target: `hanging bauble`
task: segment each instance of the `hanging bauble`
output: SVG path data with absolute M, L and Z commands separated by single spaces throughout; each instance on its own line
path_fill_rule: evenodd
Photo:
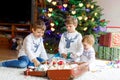
M 77 13 L 75 12 L 77 11 L 73 10 L 71 12 L 73 15 Z
M 83 3 L 79 3 L 79 7 L 83 7 Z
M 66 8 L 64 7 L 60 10 L 62 11 L 66 11 Z
M 100 28 L 96 27 L 92 29 L 96 32 L 94 33 L 97 33 L 99 32 L 99 29 Z
M 66 8 L 68 5 L 69 4 L 62 4 L 64 5 L 62 6 Z
M 82 30 L 86 31 L 88 28 L 86 27 Z
M 50 17 L 53 15 L 50 13 L 47 14 L 49 18 Z
M 88 9 L 90 6 L 89 2 L 86 6 Z
M 94 7 L 94 5 L 91 5 L 91 9 L 95 8 Z
M 52 0 L 46 0 L 50 3 Z
M 55 5 L 58 3 L 56 1 L 52 1 L 52 4 Z
M 52 26 L 56 25 L 52 22 L 49 24 Z
M 48 8 L 49 12 L 52 12 L 53 10 L 53 8 Z
M 85 22 L 88 18 L 89 17 L 84 17 Z
M 99 26 L 99 30 L 103 32 L 105 32 L 107 30 L 106 27 Z
M 91 21 L 94 21 L 96 19 L 92 18 Z
M 98 13 L 96 12 L 94 14 L 96 17 Z
M 81 20 L 82 20 L 82 16 L 79 16 L 78 19 Z
M 61 8 L 64 6 L 61 5 L 57 6 L 59 9 L 63 9 Z
M 90 12 L 90 9 L 88 8 L 87 7 L 86 12 Z
M 55 31 L 55 28 L 51 27 L 51 31 Z

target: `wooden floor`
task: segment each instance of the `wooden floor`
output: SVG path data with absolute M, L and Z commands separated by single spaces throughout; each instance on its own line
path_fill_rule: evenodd
M 15 59 L 16 59 L 18 54 L 17 51 L 8 49 L 1 49 L 0 47 L 0 61 L 4 60 Z

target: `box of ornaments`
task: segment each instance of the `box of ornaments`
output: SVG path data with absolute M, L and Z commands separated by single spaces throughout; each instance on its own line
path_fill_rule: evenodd
M 47 75 L 46 71 L 48 70 L 45 68 L 43 68 L 43 65 L 42 63 L 39 67 L 35 67 L 31 66 L 28 67 L 27 70 L 24 71 L 24 75 L 29 76 L 33 76 L 42 77 L 46 77 Z M 44 65 L 45 67 L 46 65 L 47 64 Z
M 82 62 L 68 62 L 64 60 L 62 60 L 54 59 L 50 61 L 40 65 L 40 66 L 34 69 L 29 69 L 24 72 L 26 75 L 37 76 L 41 76 L 41 77 L 45 76 L 49 78 L 51 80 L 69 80 L 77 77 L 81 75 L 89 70 L 88 63 Z

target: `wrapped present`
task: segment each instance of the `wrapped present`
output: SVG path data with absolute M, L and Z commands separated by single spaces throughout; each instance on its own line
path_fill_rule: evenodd
M 80 65 L 71 69 L 60 69 L 48 70 L 47 73 L 49 79 L 52 80 L 70 80 L 74 78 L 79 76 L 88 71 L 89 67 L 88 69 L 88 63 L 86 66 L 86 63 L 80 63 L 82 64 L 78 64 Z
M 104 46 L 111 47 L 116 47 L 120 46 L 120 33 L 114 33 L 116 32 L 112 33 L 107 33 L 105 36 L 106 40 L 105 38 L 105 42 Z
M 99 38 L 99 44 L 100 46 L 104 46 L 105 44 L 105 35 L 101 35 Z
M 102 57 L 104 57 L 103 53 L 104 53 L 103 49 L 104 51 L 103 47 L 104 48 L 103 46 L 98 46 L 98 53 L 97 57 L 101 59 L 105 59 Z
M 111 60 L 111 55 L 110 48 L 108 47 L 104 47 L 104 59 L 109 60 Z
M 111 60 L 120 60 L 120 48 L 111 48 Z
M 100 59 L 111 60 L 120 60 L 120 47 L 114 47 L 114 48 L 103 46 L 98 46 L 98 53 L 97 57 Z
M 113 47 L 119 47 L 120 45 L 120 33 L 118 32 L 114 33 L 116 32 L 112 33 L 107 33 L 103 35 L 102 34 L 99 38 L 99 44 L 100 46 Z

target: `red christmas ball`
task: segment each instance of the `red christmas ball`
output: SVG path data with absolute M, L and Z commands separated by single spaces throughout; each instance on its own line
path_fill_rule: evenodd
M 65 63 L 62 61 L 58 61 L 58 65 L 63 65 Z

